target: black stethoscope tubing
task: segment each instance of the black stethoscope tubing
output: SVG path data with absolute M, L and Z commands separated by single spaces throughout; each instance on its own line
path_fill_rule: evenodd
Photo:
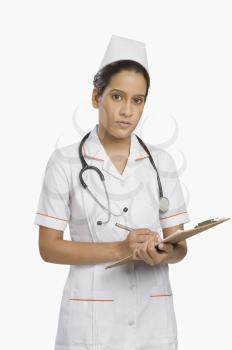
M 82 151 L 82 146 L 83 148 L 84 143 L 89 136 L 91 132 L 88 132 L 82 139 L 80 142 L 78 151 L 79 153 L 79 157 L 82 165 L 82 169 L 80 170 L 79 177 L 81 184 L 85 190 L 89 188 L 83 179 L 83 173 L 87 170 L 91 170 L 91 169 L 97 172 L 100 178 L 104 185 L 105 190 L 106 190 L 104 182 L 105 178 L 103 174 L 97 167 L 90 165 L 88 165 L 84 158 Z M 135 134 L 139 142 L 143 148 L 148 154 L 151 165 L 152 165 L 156 172 L 159 190 L 160 208 L 158 209 L 162 212 L 166 212 L 169 208 L 169 202 L 168 198 L 164 197 L 163 192 L 162 186 L 160 178 L 159 173 L 153 159 L 151 154 L 147 147 L 141 139 Z M 123 211 L 127 212 L 128 208 L 125 208 L 124 207 Z M 109 206 L 109 199 L 107 194 L 108 208 Z M 100 202 L 97 200 L 98 203 L 102 206 Z

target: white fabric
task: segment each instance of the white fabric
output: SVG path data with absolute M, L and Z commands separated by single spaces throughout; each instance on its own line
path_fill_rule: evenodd
M 128 232 L 115 226 L 116 222 L 135 228 L 147 227 L 162 234 L 162 227 L 169 227 L 190 221 L 186 208 L 175 164 L 168 152 L 146 143 L 153 156 L 154 161 L 159 171 L 164 193 L 170 200 L 170 208 L 167 213 L 160 215 L 158 205 L 158 185 L 155 171 L 151 165 L 148 156 L 132 132 L 130 153 L 125 170 L 120 174 L 106 153 L 98 137 L 96 124 L 82 149 L 88 165 L 97 166 L 104 175 L 111 202 L 112 213 L 120 213 L 124 207 L 128 207 L 128 211 L 119 217 L 112 216 L 109 224 L 98 226 L 96 220 L 105 220 L 107 215 L 80 184 L 79 175 L 81 165 L 78 155 L 79 142 L 55 150 L 50 157 L 46 169 L 34 223 L 63 231 L 69 223 L 71 240 L 75 241 L 92 242 L 106 242 L 123 240 L 127 237 Z M 136 261 L 110 269 L 105 270 L 106 263 L 82 265 L 71 265 L 63 290 L 55 346 L 55 350 L 159 350 L 177 350 L 177 330 L 171 285 L 169 279 L 169 268 L 167 263 L 152 267 L 141 261 Z M 103 186 L 96 173 L 91 170 L 84 173 L 83 178 L 100 201 L 106 205 Z
M 99 69 L 103 67 L 108 64 L 118 60 L 129 59 L 136 61 L 143 65 L 149 74 L 148 62 L 147 59 L 146 48 L 145 43 L 135 40 L 119 36 L 112 35 L 101 63 Z

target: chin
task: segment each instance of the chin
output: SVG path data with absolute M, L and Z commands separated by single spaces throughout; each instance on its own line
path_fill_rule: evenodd
M 112 137 L 113 136 L 116 138 L 120 139 L 124 139 L 130 137 L 130 136 L 132 132 L 131 130 L 117 130 L 113 133 Z

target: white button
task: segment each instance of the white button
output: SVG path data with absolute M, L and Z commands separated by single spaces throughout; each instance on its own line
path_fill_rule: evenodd
M 132 320 L 127 323 L 131 326 L 134 325 L 135 322 Z

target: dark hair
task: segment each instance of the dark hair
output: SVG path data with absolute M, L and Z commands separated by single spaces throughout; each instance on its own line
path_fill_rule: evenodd
M 147 88 L 145 96 L 145 102 L 147 97 L 150 84 L 150 78 L 148 73 L 146 69 L 139 63 L 133 60 L 119 60 L 111 63 L 105 66 L 101 69 L 95 74 L 93 82 L 94 86 L 97 90 L 97 93 L 98 97 L 102 95 L 106 87 L 109 83 L 113 75 L 117 74 L 118 73 L 123 70 L 135 71 L 136 72 L 141 73 L 144 77 L 146 81 L 147 85 Z

